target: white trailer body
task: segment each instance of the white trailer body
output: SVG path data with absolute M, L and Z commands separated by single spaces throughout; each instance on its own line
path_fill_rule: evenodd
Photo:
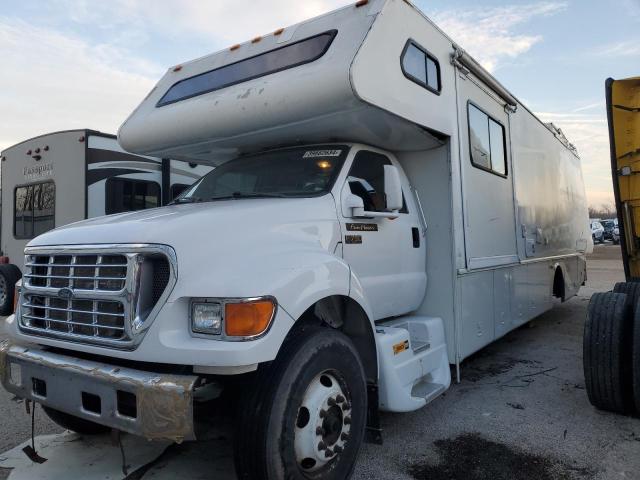
M 4 347 L 4 364 L 20 363 L 22 371 L 50 379 L 48 365 L 56 364 L 55 372 L 76 382 L 78 391 L 93 384 L 75 371 L 97 368 L 104 373 L 94 389 L 106 408 L 88 413 L 59 393 L 39 398 L 5 377 L 2 384 L 17 395 L 35 399 L 74 417 L 153 438 L 195 439 L 195 405 L 227 387 L 240 401 L 235 467 L 242 478 L 348 478 L 365 430 L 379 440 L 378 410 L 409 411 L 426 405 L 450 386 L 450 367 L 501 336 L 575 294 L 586 279 L 585 256 L 591 245 L 580 159 L 566 140 L 539 120 L 411 4 L 401 0 L 364 1 L 170 69 L 119 130 L 118 140 L 126 152 L 209 163 L 218 167 L 184 194 L 183 203 L 162 209 L 87 221 L 34 238 L 25 250 L 37 281 L 24 283 L 21 299 L 61 294 L 68 301 L 107 298 L 121 306 L 119 325 L 94 324 L 91 336 L 82 325 L 70 324 L 68 331 L 46 329 L 49 317 L 27 301 L 7 323 L 16 345 Z M 107 293 L 74 289 L 72 284 L 45 290 L 49 258 L 93 256 L 119 258 L 129 290 Z M 124 387 L 121 378 L 107 373 L 111 365 L 87 363 L 90 357 L 132 367 L 143 361 L 146 368 L 126 373 L 137 388 Z M 116 392 L 128 388 L 144 415 L 122 420 Z M 31 341 L 46 347 L 24 351 L 20 344 Z M 47 350 L 46 345 L 67 351 L 62 359 Z M 169 391 L 174 402 L 163 403 Z M 150 285 L 149 276 L 163 279 Z M 164 390 L 154 387 L 160 377 Z
M 4 267 L 0 275 L 7 272 L 7 278 L 0 279 L 0 312 L 9 313 L 6 309 L 13 304 L 12 273 L 19 275 L 24 271 L 24 249 L 30 240 L 52 229 L 82 220 L 110 214 L 162 206 L 210 170 L 211 166 L 191 164 L 175 160 L 164 160 L 154 157 L 135 155 L 124 151 L 117 142 L 116 136 L 88 129 L 79 129 L 50 133 L 26 140 L 0 152 L 1 165 L 2 217 L 0 248 Z

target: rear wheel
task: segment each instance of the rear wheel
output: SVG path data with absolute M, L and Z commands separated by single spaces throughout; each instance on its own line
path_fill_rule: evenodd
M 632 315 L 631 306 L 627 299 L 627 295 L 622 293 L 607 292 L 593 294 L 589 303 L 585 325 L 583 349 L 583 360 L 586 390 L 591 403 L 599 409 L 620 413 L 629 413 L 633 406 L 633 399 L 631 381 L 631 346 L 630 335 L 632 331 Z
M 49 418 L 58 425 L 65 429 L 82 434 L 89 435 L 102 434 L 110 431 L 110 428 L 69 414 L 56 410 L 46 406 L 43 406 L 43 408 Z
M 640 298 L 640 282 L 619 282 L 614 285 L 613 292 L 616 293 L 622 293 L 627 295 L 627 301 L 631 308 L 631 309 L 635 311 L 637 303 Z
M 633 395 L 636 413 L 640 415 L 640 303 L 637 303 L 635 308 L 633 325 L 632 346 L 632 359 L 631 363 Z
M 21 272 L 15 265 L 9 264 L 2 264 L 0 267 L 0 315 L 8 315 L 13 313 L 13 307 L 15 288 L 15 283 L 21 278 Z
M 330 328 L 310 327 L 289 340 L 276 359 L 265 371 L 259 372 L 249 394 L 244 396 L 234 448 L 236 471 L 240 479 L 345 479 L 351 476 L 364 433 L 366 418 L 366 385 L 361 361 L 351 341 L 342 333 Z

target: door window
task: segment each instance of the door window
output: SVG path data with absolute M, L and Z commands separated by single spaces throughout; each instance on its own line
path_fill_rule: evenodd
M 471 103 L 468 103 L 469 141 L 472 165 L 504 177 L 507 176 L 505 138 L 505 132 L 504 128 L 501 124 Z

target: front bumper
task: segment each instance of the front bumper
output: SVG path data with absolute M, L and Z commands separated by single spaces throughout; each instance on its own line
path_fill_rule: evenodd
M 195 439 L 193 407 L 194 394 L 201 378 L 191 375 L 161 374 L 111 365 L 50 352 L 33 347 L 24 347 L 5 341 L 0 346 L 0 379 L 5 389 L 19 397 L 31 400 L 60 411 L 113 428 L 151 439 L 167 439 L 178 442 Z

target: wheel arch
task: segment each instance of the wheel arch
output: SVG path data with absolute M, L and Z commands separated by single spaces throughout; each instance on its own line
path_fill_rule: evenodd
M 566 297 L 566 280 L 567 276 L 566 268 L 564 264 L 560 262 L 557 262 L 552 265 L 553 272 L 552 289 L 552 296 L 558 298 L 564 302 Z
M 340 330 L 351 339 L 362 361 L 367 384 L 378 384 L 378 371 L 377 350 L 375 342 L 374 326 L 370 316 L 362 305 L 351 296 L 337 294 L 324 297 L 312 303 L 296 320 L 288 337 L 298 330 L 308 325 L 321 325 Z

